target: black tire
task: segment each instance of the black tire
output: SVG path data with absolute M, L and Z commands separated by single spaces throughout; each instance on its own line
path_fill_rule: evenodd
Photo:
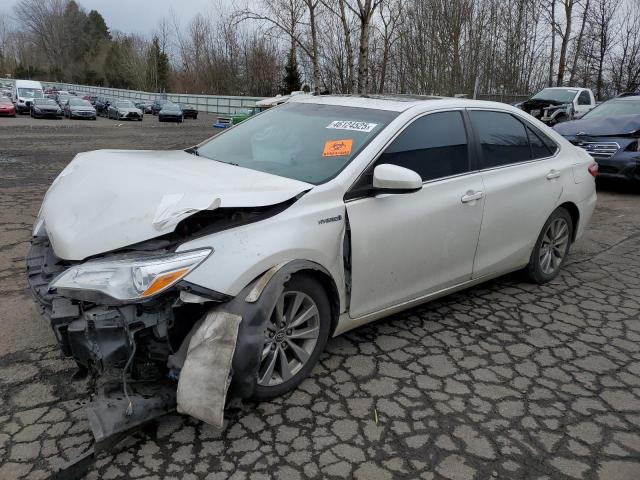
M 252 399 L 259 401 L 268 400 L 282 395 L 295 389 L 310 373 L 316 364 L 326 345 L 330 333 L 331 325 L 331 307 L 325 290 L 319 282 L 310 276 L 299 274 L 292 277 L 285 285 L 283 293 L 290 292 L 302 292 L 313 300 L 319 312 L 319 333 L 314 347 L 309 357 L 299 370 L 288 381 L 271 386 L 260 385 L 256 379 L 256 386 Z M 271 310 L 275 311 L 275 304 Z
M 565 208 L 559 207 L 550 216 L 545 223 L 541 231 L 531 254 L 530 261 L 524 271 L 529 281 L 539 284 L 543 284 L 549 282 L 557 276 L 569 253 L 573 237 L 574 224 L 570 214 Z M 566 244 L 559 249 L 549 248 L 548 237 L 548 233 L 551 226 L 556 221 L 560 223 L 565 222 L 567 228 L 566 235 L 567 239 Z M 543 259 L 545 251 L 549 251 L 550 255 L 555 259 L 559 259 L 559 261 L 556 266 L 549 265 L 550 270 L 545 270 Z M 560 252 L 555 256 L 554 251 Z

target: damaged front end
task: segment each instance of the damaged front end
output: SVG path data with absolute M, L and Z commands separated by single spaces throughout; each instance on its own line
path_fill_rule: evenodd
M 206 307 L 202 304 L 186 303 L 180 299 L 182 291 L 190 293 L 193 289 L 187 282 L 178 282 L 159 295 L 148 298 L 120 299 L 110 297 L 101 290 L 72 289 L 73 281 L 82 281 L 100 283 L 102 279 L 95 279 L 100 274 L 117 276 L 120 272 L 78 271 L 91 263 L 67 262 L 56 257 L 47 237 L 34 237 L 31 249 L 27 257 L 27 270 L 29 285 L 41 312 L 50 322 L 59 345 L 65 355 L 74 359 L 81 372 L 100 375 L 109 369 L 122 369 L 128 365 L 134 378 L 146 378 L 165 375 L 167 357 L 177 348 L 197 318 L 202 315 Z M 230 297 L 210 291 L 208 300 L 226 301 Z M 96 269 L 106 270 L 110 263 L 95 261 Z M 52 283 L 62 284 L 64 288 L 53 288 Z
M 520 108 L 534 117 L 546 124 L 551 125 L 561 122 L 573 119 L 574 113 L 573 104 L 570 102 L 565 103 L 558 101 L 534 98 L 526 101 L 521 104 Z

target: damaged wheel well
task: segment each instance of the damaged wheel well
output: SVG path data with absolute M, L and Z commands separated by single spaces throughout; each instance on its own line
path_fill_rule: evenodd
M 578 229 L 579 217 L 580 216 L 578 207 L 574 203 L 570 202 L 566 202 L 562 204 L 557 208 L 563 208 L 567 210 L 571 218 L 573 225 L 573 238 L 571 239 L 572 243 L 575 239 L 576 233 Z
M 340 304 L 339 293 L 334 281 L 329 274 L 323 271 L 309 268 L 310 269 L 302 269 L 296 272 L 292 275 L 306 275 L 312 277 L 320 283 L 327 294 L 331 308 L 331 322 L 330 337 L 332 336 L 336 328 L 340 312 Z

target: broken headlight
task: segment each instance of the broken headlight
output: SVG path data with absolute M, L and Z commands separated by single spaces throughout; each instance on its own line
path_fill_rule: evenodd
M 60 275 L 50 284 L 49 288 L 72 298 L 89 299 L 88 293 L 92 292 L 105 295 L 119 301 L 133 301 L 146 299 L 163 291 L 173 285 L 195 268 L 211 253 L 211 249 L 198 250 L 159 256 L 126 259 L 90 261 L 70 268 Z

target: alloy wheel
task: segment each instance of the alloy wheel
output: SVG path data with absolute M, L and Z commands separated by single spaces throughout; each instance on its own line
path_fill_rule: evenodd
M 265 341 L 261 355 L 261 360 L 258 378 L 258 384 L 262 386 L 273 386 L 281 384 L 289 380 L 301 370 L 312 354 L 317 343 L 320 331 L 320 315 L 317 305 L 309 295 L 299 291 L 285 291 L 280 295 L 264 332 Z
M 569 226 L 567 222 L 564 218 L 556 218 L 548 226 L 541 243 L 539 254 L 539 262 L 542 272 L 548 275 L 553 274 L 560 266 L 566 254 L 569 241 Z

